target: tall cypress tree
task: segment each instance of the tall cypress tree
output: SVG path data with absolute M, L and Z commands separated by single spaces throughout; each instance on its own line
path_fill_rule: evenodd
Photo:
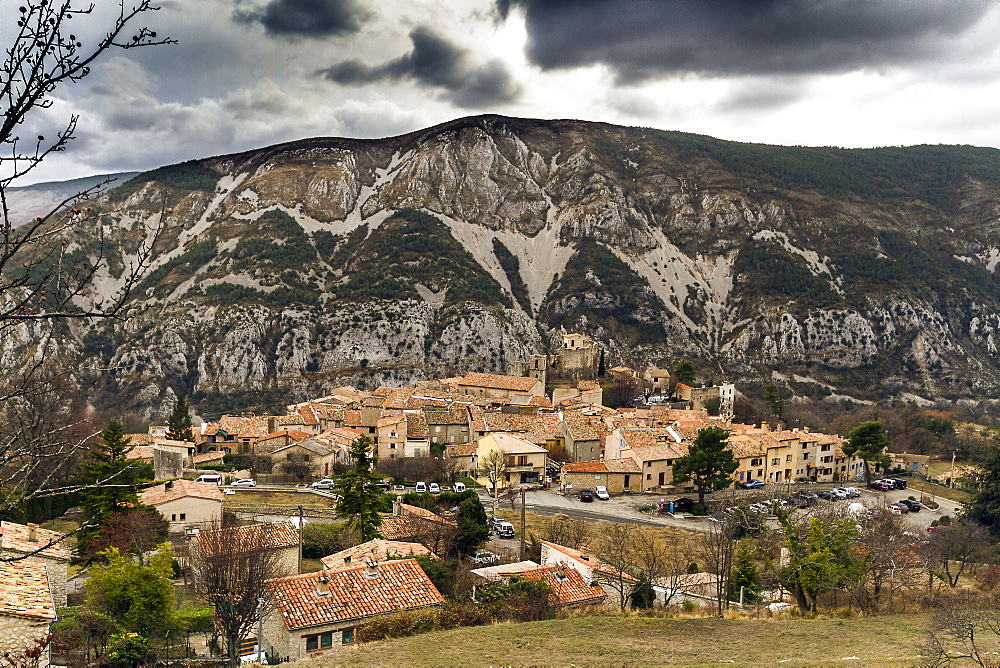
M 353 465 L 349 471 L 337 477 L 337 482 L 343 496 L 336 506 L 338 515 L 348 520 L 349 524 L 357 527 L 362 542 L 378 538 L 380 519 L 379 508 L 383 491 L 374 484 L 382 479 L 376 471 L 378 456 L 371 440 L 365 435 L 360 435 L 352 444 L 349 450 Z
M 176 403 L 173 411 L 168 421 L 168 425 L 167 438 L 172 440 L 193 442 L 194 440 L 189 408 L 186 398 L 183 394 L 178 394 Z

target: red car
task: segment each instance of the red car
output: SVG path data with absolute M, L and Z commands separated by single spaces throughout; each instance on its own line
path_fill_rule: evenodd
M 892 488 L 885 483 L 880 481 L 874 481 L 869 484 L 869 488 L 881 491 L 887 491 Z

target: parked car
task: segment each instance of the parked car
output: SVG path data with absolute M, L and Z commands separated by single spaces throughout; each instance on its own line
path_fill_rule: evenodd
M 499 537 L 504 538 L 513 538 L 515 534 L 514 528 L 512 523 L 496 518 L 493 518 L 492 527 L 493 532 Z
M 429 492 L 433 494 L 439 494 L 441 491 L 439 484 L 435 482 L 431 482 L 429 486 Z
M 898 503 L 907 507 L 910 512 L 919 512 L 921 508 L 919 503 L 913 500 L 909 499 L 902 499 Z
M 481 564 L 493 564 L 500 561 L 500 556 L 492 552 L 484 550 L 477 550 L 471 558 L 474 562 Z
M 594 495 L 592 491 L 588 489 L 584 489 L 579 491 L 579 500 L 582 502 L 594 502 Z
M 453 486 L 453 491 L 457 493 L 461 493 L 466 491 L 466 487 L 465 483 L 461 482 L 456 482 Z
M 817 496 L 822 499 L 829 500 L 836 500 L 837 496 L 833 492 L 832 490 L 823 490 L 818 493 Z
M 765 486 L 765 481 L 749 479 L 741 484 L 741 487 L 747 489 L 757 489 Z
M 907 480 L 900 478 L 891 478 L 894 484 L 896 489 L 907 489 Z
M 848 494 L 849 498 L 857 498 L 861 496 L 861 492 L 858 488 L 852 487 L 845 487 L 844 489 Z
M 375 483 L 375 486 L 380 488 L 384 491 L 390 490 L 392 486 L 390 481 L 383 480 L 379 482 Z
M 604 500 L 609 500 L 610 496 L 607 490 L 606 486 L 600 485 L 595 487 L 595 495 L 597 499 Z
M 748 506 L 748 508 L 751 512 L 763 514 L 770 514 L 770 508 L 766 504 L 762 503 L 753 503 Z
M 849 495 L 846 489 L 842 488 L 835 488 L 830 491 L 835 495 L 837 500 L 848 499 Z
M 324 478 L 320 480 L 312 483 L 311 487 L 315 489 L 333 489 L 335 486 L 335 480 L 328 478 Z
M 423 493 L 427 492 L 427 483 L 422 481 L 416 482 L 415 487 L 415 491 L 418 493 Z
M 255 481 L 249 478 L 240 479 L 235 481 L 230 484 L 233 486 L 238 486 L 255 487 L 256 485 Z
M 869 488 L 880 491 L 887 491 L 891 489 L 891 487 L 883 481 L 877 480 L 869 483 Z
M 890 505 L 890 511 L 894 507 L 899 509 L 901 514 L 905 514 L 909 512 L 909 507 L 905 504 L 901 502 L 898 502 Z

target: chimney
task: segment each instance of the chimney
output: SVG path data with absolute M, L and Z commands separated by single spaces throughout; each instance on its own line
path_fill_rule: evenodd
M 33 543 L 37 541 L 37 531 L 38 525 L 33 523 L 29 523 L 28 525 L 29 534 L 28 541 Z
M 371 560 L 373 561 L 369 561 L 365 569 L 365 574 L 368 579 L 375 579 L 379 577 L 380 573 L 377 561 Z
M 317 598 L 331 597 L 332 593 L 329 584 L 329 577 L 323 575 L 318 578 L 315 591 Z
M 167 491 L 171 490 L 173 486 L 173 481 L 168 481 L 164 483 L 164 490 Z
M 393 503 L 393 516 L 398 516 L 402 515 L 402 496 L 397 495 L 396 499 Z
M 769 426 L 767 422 L 765 422 L 761 421 L 761 430 L 766 432 L 769 431 Z

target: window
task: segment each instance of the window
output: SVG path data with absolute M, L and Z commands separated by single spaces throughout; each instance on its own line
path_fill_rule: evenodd
M 333 636 L 332 632 L 322 634 L 314 635 L 304 637 L 306 640 L 306 651 L 315 651 L 319 649 L 332 647 L 333 643 Z
M 775 457 L 776 458 L 772 458 L 771 464 L 776 466 L 777 465 L 779 464 L 779 458 Z
M 652 466 L 652 462 L 651 461 L 647 461 L 646 463 L 646 467 L 648 468 Z
M 821 450 L 825 452 L 825 451 L 829 451 L 831 447 L 830 444 L 825 444 L 821 446 Z
M 807 443 L 802 443 L 801 446 L 802 449 L 807 449 L 808 446 Z
M 353 635 L 354 629 L 345 629 L 342 633 L 342 644 L 348 644 L 353 642 Z
M 185 521 L 186 519 L 186 513 L 181 513 L 180 515 L 180 519 L 181 521 Z
M 788 455 L 786 455 L 786 462 L 791 462 L 792 460 L 792 455 L 790 454 Z
M 651 476 L 651 474 L 646 474 L 646 480 L 649 481 L 652 479 Z
M 763 464 L 763 458 L 755 458 L 751 460 L 751 466 L 762 466 Z
M 171 521 L 176 521 L 176 518 L 177 520 L 176 514 L 172 514 L 171 517 Z

